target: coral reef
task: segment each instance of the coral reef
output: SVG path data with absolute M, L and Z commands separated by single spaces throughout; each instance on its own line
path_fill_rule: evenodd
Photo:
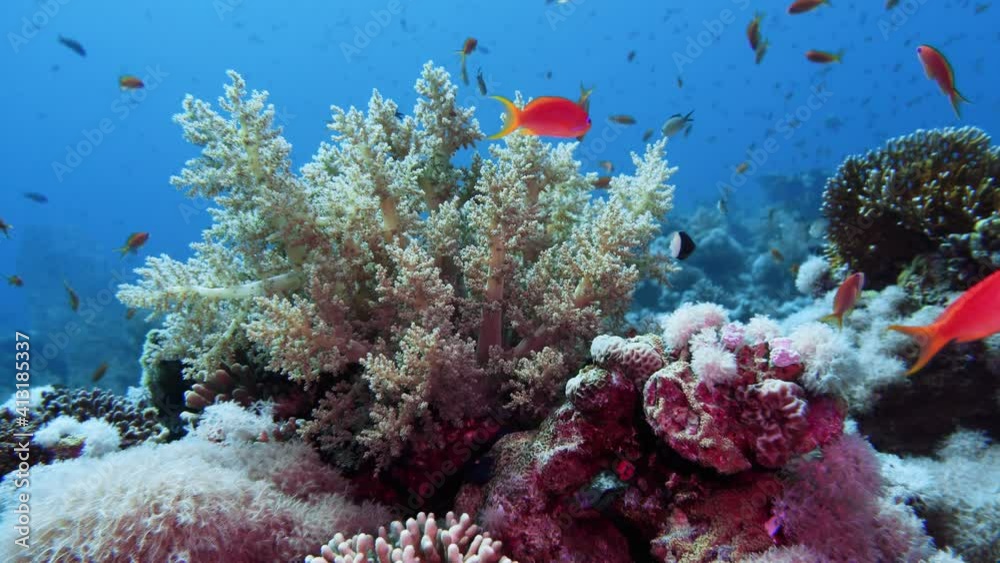
M 566 401 L 536 429 L 502 436 L 489 454 L 496 458 L 495 473 L 486 484 L 466 483 L 456 498 L 456 508 L 474 513 L 503 541 L 509 556 L 523 562 L 571 561 L 612 563 L 645 560 L 698 562 L 733 561 L 754 557 L 779 543 L 788 553 L 818 553 L 816 560 L 846 561 L 838 546 L 792 539 L 774 531 L 786 524 L 832 517 L 823 504 L 809 505 L 806 490 L 795 488 L 807 471 L 854 472 L 856 482 L 876 483 L 856 494 L 872 493 L 870 510 L 860 510 L 854 522 L 866 523 L 875 554 L 888 560 L 909 560 L 931 552 L 929 540 L 908 510 L 881 496 L 878 468 L 869 446 L 859 437 L 842 437 L 843 415 L 839 401 L 807 390 L 798 383 L 804 369 L 800 353 L 772 320 L 757 318 L 746 324 L 733 323 L 717 305 L 689 305 L 663 319 L 665 334 L 628 338 L 598 336 L 591 347 L 596 364 L 584 368 L 566 384 Z M 704 348 L 712 350 L 703 369 L 691 367 Z M 822 463 L 800 457 L 819 448 L 823 453 Z
M 979 432 L 960 430 L 945 440 L 933 457 L 900 457 L 890 454 L 879 454 L 890 496 L 913 507 L 919 516 L 925 519 L 927 528 L 939 546 L 949 548 L 969 562 L 992 562 L 1000 560 L 1000 536 L 997 532 L 1000 527 L 1000 447 Z
M 312 449 L 300 442 L 242 443 L 235 439 L 217 444 L 194 435 L 169 444 L 145 444 L 98 458 L 81 458 L 31 469 L 31 542 L 27 552 L 15 544 L 14 508 L 3 507 L 1 559 L 11 561 L 81 562 L 90 561 L 288 561 L 303 558 L 311 546 L 323 541 L 333 529 L 371 528 L 388 516 L 385 510 L 372 504 L 356 505 L 345 498 L 351 488 L 341 476 L 321 462 Z M 8 476 L 0 487 L 4 503 L 15 499 L 13 476 Z
M 670 261 L 646 252 L 672 202 L 673 187 L 666 183 L 673 171 L 663 160 L 664 141 L 649 146 L 644 156 L 633 155 L 636 175 L 615 177 L 604 200 L 588 198 L 594 175 L 582 175 L 572 156 L 574 144 L 549 145 L 532 136 L 513 135 L 489 149 L 490 160 L 474 155 L 467 167 L 451 163 L 456 152 L 483 138 L 471 109 L 459 107 L 447 72 L 428 63 L 416 87 L 420 98 L 412 114 L 401 117 L 398 106 L 375 91 L 366 112 L 333 108 L 332 138 L 296 176 L 291 169 L 289 144 L 281 137 L 265 92 L 249 92 L 235 71 L 219 103 L 228 118 L 189 96 L 177 118 L 188 140 L 203 150 L 171 182 L 192 196 L 214 199 L 213 223 L 186 263 L 163 256 L 148 258 L 138 285 L 121 285 L 118 296 L 124 303 L 167 315 L 155 343 L 147 342 L 145 366 L 180 360 L 186 377 L 202 385 L 187 400 L 206 404 L 218 372 L 246 355 L 268 371 L 280 374 L 323 397 L 303 432 L 329 458 L 345 469 L 385 469 L 411 447 L 445 448 L 445 436 L 491 416 L 524 421 L 540 419 L 545 409 L 527 408 L 533 400 L 553 401 L 568 376 L 585 359 L 588 342 L 601 331 L 621 326 L 636 282 L 644 276 L 661 277 L 674 268 Z
M 864 271 L 868 287 L 879 289 L 897 282 L 897 278 L 918 257 L 935 263 L 927 267 L 938 271 L 919 275 L 915 285 L 940 287 L 952 291 L 968 288 L 1000 265 L 992 249 L 982 247 L 983 232 L 993 232 L 992 222 L 982 222 L 996 214 L 1000 203 L 1000 148 L 991 145 L 986 133 L 972 126 L 958 129 L 920 130 L 910 135 L 889 140 L 882 149 L 847 158 L 834 176 L 829 179 L 824 193 L 823 214 L 830 220 L 828 255 L 834 268 L 844 265 L 852 271 Z M 937 252 L 946 245 L 950 255 L 943 264 Z
M 120 445 L 123 449 L 147 441 L 163 442 L 169 437 L 169 432 L 158 420 L 157 410 L 143 397 L 123 397 L 101 389 L 78 389 L 56 388 L 51 391 L 42 393 L 38 409 L 39 421 L 43 424 L 63 415 L 72 417 L 81 422 L 94 419 L 101 419 L 113 425 L 122 439 Z
M 481 534 L 469 515 L 464 513 L 458 518 L 450 511 L 440 523 L 435 519 L 434 514 L 420 513 L 403 523 L 398 521 L 391 522 L 388 530 L 380 526 L 377 537 L 367 534 L 357 534 L 349 539 L 339 532 L 322 548 L 320 556 L 306 556 L 305 563 L 325 561 L 332 563 L 366 563 L 371 560 L 380 563 L 416 563 L 420 561 L 459 563 L 517 563 L 502 555 L 502 543 L 491 540 L 488 533 Z

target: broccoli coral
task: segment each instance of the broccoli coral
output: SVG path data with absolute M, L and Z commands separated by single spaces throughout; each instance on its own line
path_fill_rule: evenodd
M 606 199 L 589 199 L 593 175 L 583 175 L 572 155 L 575 144 L 549 145 L 532 136 L 511 135 L 504 146 L 490 145 L 490 160 L 474 154 L 468 167 L 451 163 L 457 151 L 483 138 L 471 109 L 459 107 L 447 72 L 428 63 L 415 89 L 421 97 L 411 115 L 400 118 L 398 105 L 374 92 L 367 110 L 333 108 L 332 138 L 296 176 L 291 170 L 290 145 L 281 137 L 265 92 L 247 93 L 243 79 L 234 72 L 219 105 L 230 114 L 228 119 L 189 95 L 177 118 L 188 140 L 203 149 L 171 183 L 192 195 L 215 199 L 214 221 L 186 263 L 164 256 L 148 258 L 138 284 L 121 286 L 118 296 L 124 303 L 166 314 L 165 327 L 151 360 L 183 360 L 186 376 L 202 383 L 243 355 L 255 358 L 264 368 L 326 393 L 305 433 L 343 466 L 358 466 L 358 454 L 383 468 L 415 440 L 441 443 L 442 431 L 508 408 L 531 418 L 543 414 L 525 406 L 530 400 L 555 397 L 570 372 L 583 361 L 591 338 L 623 321 L 635 285 L 642 276 L 663 276 L 674 268 L 670 261 L 646 252 L 673 200 L 663 141 L 650 145 L 643 156 L 633 155 L 637 174 L 613 179 Z
M 824 194 L 823 213 L 830 220 L 828 253 L 833 267 L 845 265 L 852 271 L 864 272 L 869 286 L 878 289 L 896 282 L 898 276 L 916 257 L 938 251 L 942 245 L 965 241 L 965 251 L 958 245 L 940 284 L 954 290 L 969 287 L 1000 264 L 986 262 L 992 255 L 970 249 L 970 234 L 977 232 L 977 222 L 993 216 L 1000 205 L 1000 148 L 990 145 L 990 138 L 981 130 L 971 126 L 958 129 L 919 130 L 911 135 L 890 140 L 883 149 L 860 156 L 850 156 L 841 165 L 836 175 L 829 179 Z

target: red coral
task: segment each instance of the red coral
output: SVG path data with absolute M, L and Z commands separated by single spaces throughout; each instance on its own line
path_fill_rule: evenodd
M 786 366 L 778 373 L 770 366 L 767 344 L 743 346 L 736 352 L 739 375 L 730 382 L 710 384 L 698 379 L 686 363 L 677 362 L 653 374 L 643 390 L 646 417 L 656 434 L 685 458 L 728 474 L 744 471 L 756 464 L 768 468 L 780 468 L 793 457 L 807 452 L 839 435 L 844 415 L 829 399 L 815 399 L 820 407 L 812 413 L 809 398 L 804 389 L 794 382 L 782 380 L 797 370 L 801 373 L 801 366 Z

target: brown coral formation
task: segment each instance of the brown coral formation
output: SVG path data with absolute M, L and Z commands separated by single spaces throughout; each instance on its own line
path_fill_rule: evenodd
M 852 271 L 864 271 L 869 287 L 878 288 L 895 283 L 899 275 L 915 258 L 936 253 L 948 242 L 954 249 L 954 256 L 943 267 L 945 274 L 933 284 L 955 290 L 968 288 L 1000 264 L 988 262 L 993 255 L 976 249 L 983 246 L 980 236 L 972 247 L 971 236 L 986 229 L 980 221 L 996 215 L 1000 201 L 1000 148 L 990 145 L 990 137 L 978 128 L 964 127 L 959 129 L 920 130 L 910 135 L 890 140 L 884 148 L 845 159 L 837 173 L 827 181 L 822 211 L 830 221 L 828 255 L 833 266 L 846 266 Z

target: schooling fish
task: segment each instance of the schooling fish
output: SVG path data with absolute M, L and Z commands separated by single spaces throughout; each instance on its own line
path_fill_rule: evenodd
M 488 138 L 492 140 L 501 138 L 520 128 L 526 134 L 540 136 L 566 138 L 581 137 L 591 128 L 591 120 L 586 111 L 576 102 L 563 97 L 547 96 L 534 99 L 521 109 L 508 99 L 501 96 L 491 96 L 505 106 L 505 123 L 501 131 Z
M 959 105 L 960 102 L 970 103 L 956 88 L 954 74 L 951 66 L 946 57 L 936 49 L 928 45 L 919 45 L 917 49 L 918 57 L 924 68 L 927 77 L 937 82 L 943 93 L 947 95 L 957 117 L 961 117 Z
M 821 318 L 820 321 L 827 322 L 835 320 L 841 329 L 843 326 L 843 317 L 854 308 L 860 295 L 864 285 L 865 277 L 863 273 L 859 272 L 850 275 L 842 282 L 835 295 L 832 313 Z
M 464 84 L 469 85 L 469 82 L 466 63 L 468 55 L 472 53 L 476 48 L 478 44 L 478 40 L 473 37 L 468 37 L 465 41 L 461 50 L 455 51 L 461 56 L 461 76 Z
M 667 137 L 671 137 L 682 131 L 688 124 L 693 122 L 691 115 L 693 114 L 693 110 L 686 115 L 675 114 L 670 117 L 665 123 L 662 128 L 663 135 Z
M 692 254 L 696 248 L 696 246 L 692 238 L 684 231 L 677 231 L 671 236 L 670 245 L 670 253 L 672 257 L 678 260 L 684 260 Z
M 80 302 L 78 294 L 75 291 L 68 283 L 68 282 L 64 280 L 64 285 L 67 292 L 70 306 L 72 311 L 76 312 L 79 308 Z
M 95 370 L 92 374 L 91 378 L 92 382 L 98 382 L 106 373 L 109 367 L 108 362 L 102 362 Z
M 37 192 L 25 192 L 23 195 L 27 198 L 35 202 L 40 203 L 44 203 L 48 202 L 48 198 L 44 194 Z
M 914 374 L 925 366 L 934 355 L 950 342 L 965 343 L 983 339 L 1000 331 L 1000 272 L 998 270 L 965 292 L 942 312 L 931 324 L 924 326 L 910 326 L 892 325 L 887 328 L 905 334 L 915 339 L 921 348 L 917 362 L 906 372 L 907 376 Z
M 756 52 L 760 43 L 761 36 L 760 31 L 760 24 L 764 15 L 762 12 L 756 12 L 753 18 L 746 28 L 746 33 L 751 49 Z
M 24 282 L 18 275 L 12 275 L 7 278 L 9 285 L 17 287 L 22 287 Z
M 477 72 L 476 78 L 478 87 L 481 95 L 486 96 L 487 94 L 487 86 L 484 78 L 482 73 L 482 69 L 480 67 Z
M 822 64 L 835 62 L 840 63 L 842 60 L 843 52 L 833 53 L 817 50 L 808 50 L 805 54 L 805 56 L 809 61 Z
M 62 44 L 76 53 L 82 57 L 86 57 L 86 51 L 80 42 L 76 41 L 76 40 L 59 35 L 57 40 Z
M 10 234 L 9 231 L 14 227 L 6 222 L 0 217 L 0 231 L 4 234 L 6 238 L 10 238 Z

